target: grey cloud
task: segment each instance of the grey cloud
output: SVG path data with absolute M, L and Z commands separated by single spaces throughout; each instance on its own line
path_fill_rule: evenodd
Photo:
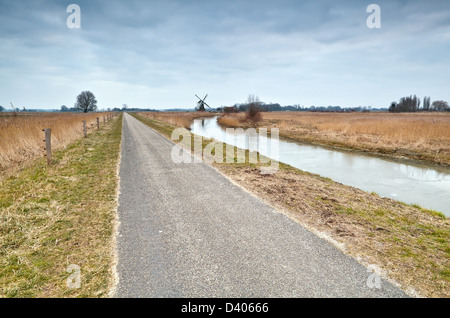
M 365 25 L 367 14 L 365 10 L 368 3 L 360 1 L 302 1 L 290 0 L 272 1 L 218 0 L 174 1 L 117 1 L 72 1 L 80 5 L 82 13 L 82 29 L 70 30 L 65 27 L 67 15 L 65 11 L 68 1 L 0 1 L 0 37 L 2 44 L 0 67 L 0 85 L 4 82 L 7 74 L 15 73 L 14 85 L 10 84 L 8 90 L 0 88 L 0 96 L 19 90 L 20 83 L 34 81 L 31 85 L 52 86 L 51 78 L 71 91 L 77 91 L 79 82 L 99 87 L 106 94 L 108 84 L 118 92 L 137 86 L 135 96 L 147 96 L 146 90 L 154 92 L 153 98 L 169 104 L 180 104 L 174 95 L 165 93 L 174 89 L 187 92 L 196 87 L 207 87 L 218 92 L 225 90 L 221 85 L 227 82 L 230 88 L 228 95 L 231 100 L 234 93 L 252 87 L 267 91 L 276 83 L 290 93 L 290 100 L 297 98 L 296 89 L 291 83 L 304 83 L 314 91 L 324 83 L 331 83 L 345 71 L 352 84 L 369 80 L 370 69 L 374 76 L 394 78 L 399 70 L 413 66 L 422 70 L 430 67 L 439 73 L 436 77 L 436 83 L 450 58 L 442 51 L 448 51 L 450 14 L 449 1 L 374 1 L 382 7 L 382 29 L 370 31 Z M 338 91 L 345 81 L 332 88 L 328 86 L 328 91 Z M 278 96 L 270 96 L 274 102 Z M 246 83 L 238 87 L 236 83 Z

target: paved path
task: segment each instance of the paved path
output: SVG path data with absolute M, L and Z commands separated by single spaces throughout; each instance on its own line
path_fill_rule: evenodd
M 116 297 L 405 297 L 404 293 L 385 281 L 381 281 L 381 289 L 367 287 L 366 282 L 370 274 L 367 269 L 328 243 L 232 183 L 218 172 L 206 164 L 174 164 L 170 155 L 173 143 L 129 115 L 124 114 L 120 176 L 118 258 L 119 282 L 116 293 Z

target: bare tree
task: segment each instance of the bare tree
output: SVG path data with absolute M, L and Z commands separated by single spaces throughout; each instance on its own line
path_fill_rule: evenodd
M 95 111 L 97 108 L 97 101 L 93 93 L 89 91 L 83 91 L 77 96 L 77 100 L 75 104 L 75 108 L 80 110 L 86 113 L 90 111 Z
M 393 102 L 389 108 L 390 113 L 391 112 L 415 112 L 419 110 L 420 104 L 420 98 L 417 98 L 416 95 L 412 96 L 412 95 L 408 97 L 402 97 L 398 103 Z
M 431 101 L 430 97 L 426 97 L 426 95 L 423 99 L 423 110 L 425 111 L 429 111 L 431 106 L 431 102 L 429 101 Z
M 261 120 L 260 107 L 261 102 L 260 102 L 258 97 L 254 95 L 250 94 L 247 100 L 247 107 L 246 120 L 252 121 L 253 122 L 257 122 Z
M 432 103 L 432 110 L 439 111 L 445 111 L 449 110 L 449 106 L 447 102 L 442 100 L 437 100 Z

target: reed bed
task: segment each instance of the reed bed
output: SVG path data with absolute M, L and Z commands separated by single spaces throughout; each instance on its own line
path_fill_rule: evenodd
M 269 121 L 274 120 L 279 120 L 282 127 L 287 127 L 294 126 L 310 128 L 320 131 L 330 131 L 342 133 L 347 135 L 364 134 L 388 138 L 392 141 L 403 141 L 414 142 L 420 140 L 440 140 L 450 142 L 450 114 L 442 113 L 395 114 L 387 113 L 299 113 L 286 113 L 275 112 L 271 113 L 264 113 L 264 119 Z
M 83 128 L 82 121 L 85 119 L 88 129 L 93 129 L 96 125 L 96 118 L 100 117 L 100 123 L 103 124 L 103 117 L 107 113 L 20 113 L 15 115 L 7 113 L 0 114 L 0 172 L 20 164 L 34 157 L 44 155 L 44 134 L 42 130 L 46 128 L 51 128 L 52 132 L 52 149 L 56 150 L 66 146 L 73 141 L 83 136 Z
M 223 116 L 218 118 L 217 121 L 219 124 L 220 125 L 228 127 L 239 127 L 243 124 L 242 123 L 244 117 L 242 112 L 241 114 L 238 113 L 234 113 L 232 114 L 227 114 Z

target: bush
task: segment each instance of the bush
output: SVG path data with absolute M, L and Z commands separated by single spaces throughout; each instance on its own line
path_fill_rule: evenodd
M 247 108 L 245 121 L 250 121 L 254 123 L 259 122 L 261 119 L 261 114 L 260 103 L 259 98 L 254 96 L 255 95 L 249 95 L 247 102 Z

